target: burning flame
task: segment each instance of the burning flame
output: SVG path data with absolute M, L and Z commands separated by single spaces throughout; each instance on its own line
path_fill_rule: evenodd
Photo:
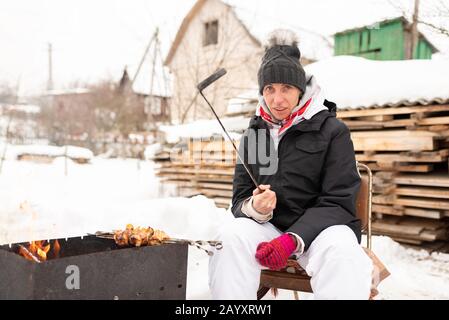
M 36 262 L 42 262 L 47 260 L 47 254 L 50 252 L 51 246 L 50 242 L 46 244 L 47 241 L 32 241 L 28 248 L 21 246 L 19 248 L 19 254 L 26 258 L 28 260 Z M 54 242 L 53 251 L 55 257 L 59 256 L 60 247 L 59 243 L 56 239 Z

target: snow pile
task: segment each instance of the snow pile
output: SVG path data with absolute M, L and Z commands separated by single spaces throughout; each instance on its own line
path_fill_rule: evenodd
M 154 159 L 154 158 L 158 152 L 162 151 L 162 147 L 160 143 L 154 143 L 156 144 L 149 145 L 145 147 L 144 155 L 145 159 Z
M 449 101 L 449 91 L 446 76 L 449 72 L 449 59 L 423 60 L 383 61 L 377 61 L 351 56 L 337 56 L 304 66 L 306 72 L 314 75 L 328 99 L 335 102 L 340 109 L 347 108 L 351 109 L 362 107 L 390 106 L 438 103 L 443 103 Z
M 64 146 L 36 145 L 8 145 L 6 149 L 6 153 L 5 158 L 10 159 L 16 159 L 20 156 L 25 155 L 46 156 L 54 158 L 58 157 L 62 157 L 66 155 L 70 158 L 75 159 L 82 159 L 91 160 L 94 156 L 91 150 L 85 148 L 74 146 Z M 4 150 L 5 146 L 4 144 L 0 144 L 0 150 Z
M 449 254 L 439 253 L 435 252 L 431 254 L 424 250 L 407 249 L 388 237 L 384 236 L 373 237 L 373 250 L 390 272 L 392 274 L 382 282 L 379 287 L 380 294 L 378 299 L 449 299 Z
M 200 120 L 185 124 L 170 126 L 160 126 L 159 129 L 166 134 L 165 138 L 168 143 L 177 143 L 183 138 L 201 138 L 210 137 L 214 135 L 223 135 L 227 139 L 220 125 L 216 119 L 210 120 Z M 224 126 L 233 140 L 239 140 L 243 131 L 248 127 L 250 118 L 239 116 L 237 117 L 232 117 L 222 118 L 221 120 Z
M 107 231 L 124 228 L 126 224 L 131 223 L 137 226 L 150 226 L 164 230 L 172 237 L 200 240 L 211 240 L 222 223 L 227 219 L 233 219 L 232 214 L 224 209 L 216 208 L 213 201 L 202 196 L 187 198 L 176 197 L 176 192 L 172 187 L 160 184 L 158 179 L 154 174 L 154 164 L 148 161 L 140 163 L 136 160 L 102 159 L 94 158 L 91 165 L 85 166 L 69 162 L 66 176 L 60 162 L 47 165 L 25 162 L 5 160 L 0 178 L 0 244 L 42 239 L 77 236 L 98 231 Z M 449 299 L 449 254 L 430 254 L 426 252 L 407 249 L 387 237 L 373 237 L 373 250 L 392 274 L 380 284 L 378 299 Z M 210 299 L 210 294 L 208 287 L 208 257 L 205 252 L 191 246 L 189 253 L 187 284 L 187 299 Z M 281 290 L 277 299 L 294 299 L 291 291 Z M 300 299 L 312 298 L 310 294 L 300 294 Z M 265 299 L 275 299 L 269 293 Z

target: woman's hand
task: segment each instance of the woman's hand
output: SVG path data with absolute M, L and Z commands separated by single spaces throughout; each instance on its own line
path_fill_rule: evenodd
M 270 189 L 271 185 L 258 185 L 260 186 L 253 191 L 253 208 L 258 212 L 262 214 L 268 214 L 275 209 L 276 205 L 276 193 Z M 260 192 L 259 188 L 263 191 L 264 192 Z

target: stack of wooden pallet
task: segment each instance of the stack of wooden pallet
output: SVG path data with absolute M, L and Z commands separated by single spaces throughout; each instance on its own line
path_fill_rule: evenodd
M 373 210 L 375 217 L 373 227 L 374 233 L 388 235 L 399 241 L 414 244 L 421 244 L 440 240 L 444 241 L 448 240 L 449 193 L 448 157 L 449 153 L 449 105 L 433 105 L 429 106 L 396 107 L 339 111 L 338 117 L 350 127 L 357 160 L 366 164 L 374 171 L 374 187 Z
M 177 185 L 180 196 L 191 196 L 201 194 L 213 199 L 217 207 L 229 208 L 232 196 L 232 184 L 236 159 L 236 154 L 230 142 L 226 142 L 221 138 L 201 140 L 190 140 L 185 150 L 181 150 L 173 155 L 170 162 L 161 162 L 157 174 L 165 183 L 173 183 Z M 233 142 L 238 146 L 238 141 Z
M 438 241 L 447 241 L 449 226 L 449 181 L 448 168 L 449 146 L 449 105 L 431 105 L 425 106 L 390 107 L 369 109 L 343 110 L 338 112 L 337 116 L 349 126 L 357 160 L 368 165 L 374 172 L 374 186 L 373 208 L 374 216 L 373 229 L 374 233 L 387 235 L 399 241 L 414 244 L 420 244 Z M 167 182 L 177 183 L 184 195 L 203 194 L 213 199 L 219 207 L 228 207 L 232 196 L 232 182 L 236 156 L 231 144 L 220 139 L 209 141 L 191 141 L 179 157 L 162 164 L 158 174 Z

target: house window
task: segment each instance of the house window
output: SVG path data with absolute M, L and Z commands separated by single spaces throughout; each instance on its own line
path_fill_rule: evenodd
M 204 24 L 205 28 L 204 46 L 212 45 L 218 43 L 218 20 L 213 20 L 215 21 L 208 22 Z

